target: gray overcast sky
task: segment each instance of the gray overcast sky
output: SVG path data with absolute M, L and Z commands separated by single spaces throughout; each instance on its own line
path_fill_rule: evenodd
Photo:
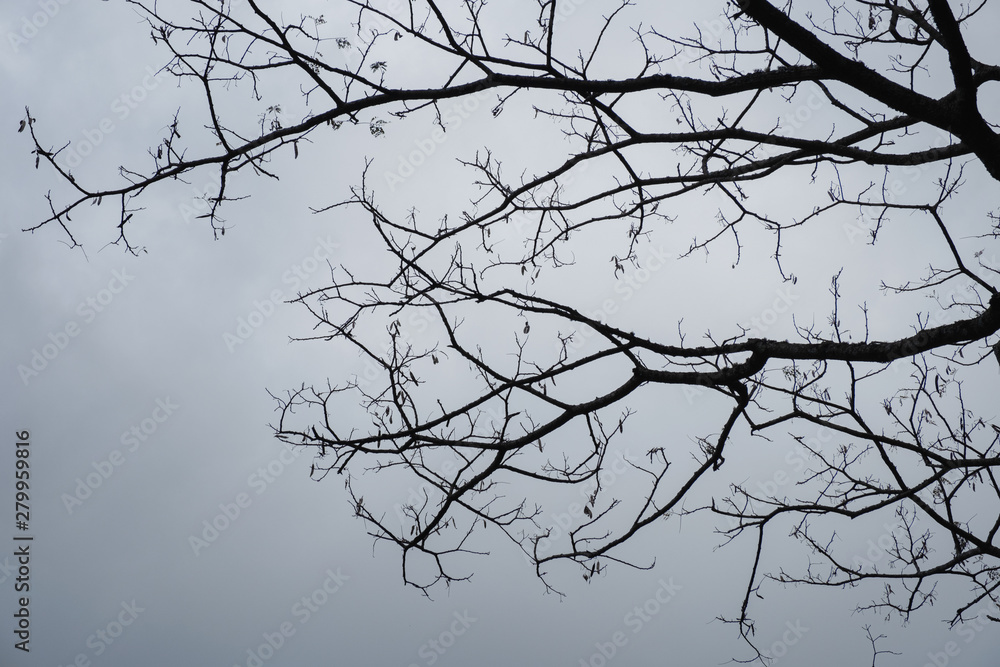
M 514 546 L 496 538 L 490 556 L 466 563 L 474 579 L 428 599 L 401 584 L 398 551 L 373 544 L 350 510 L 341 480 L 309 481 L 310 453 L 285 451 L 270 433 L 274 402 L 267 394 L 364 370 L 359 360 L 319 343 L 288 343 L 312 331 L 307 312 L 283 301 L 330 278 L 326 264 L 374 253 L 340 217 L 309 214 L 308 207 L 334 203 L 357 180 L 365 156 L 374 157 L 382 175 L 427 131 L 410 122 L 375 142 L 365 128 L 304 150 L 298 164 L 280 156 L 273 166 L 286 177 L 279 182 L 244 175 L 233 192 L 254 195 L 223 212 L 232 227 L 221 241 L 187 216 L 210 180 L 151 192 L 145 221 L 132 232 L 148 252 L 136 258 L 105 242 L 112 236 L 114 208 L 84 210 L 73 217 L 86 253 L 69 249 L 54 226 L 29 236 L 18 230 L 45 217 L 45 191 L 57 187 L 50 171 L 33 169 L 28 140 L 15 132 L 27 103 L 46 141 L 97 144 L 73 172 L 109 184 L 119 164 L 136 164 L 163 133 L 178 106 L 187 128 L 197 126 L 197 92 L 152 75 L 165 61 L 134 12 L 118 0 L 9 0 L 0 6 L 0 61 L 5 90 L 0 113 L 4 212 L 0 218 L 0 309 L 4 313 L 1 421 L 3 532 L 0 548 L 0 667 L 178 665 L 581 665 L 721 664 L 733 656 L 749 657 L 732 628 L 713 619 L 737 613 L 749 562 L 746 542 L 717 551 L 711 525 L 674 522 L 640 536 L 628 552 L 640 563 L 657 557 L 651 572 L 617 568 L 586 586 L 574 572 L 561 580 L 568 597 L 548 596 Z M 757 609 L 760 644 L 779 646 L 781 664 L 864 664 L 871 656 L 861 628 L 866 622 L 890 636 L 880 647 L 905 652 L 905 659 L 885 655 L 884 665 L 922 665 L 955 640 L 961 652 L 948 660 L 964 667 L 995 666 L 1000 640 L 993 629 L 965 636 L 947 628 L 935 607 L 906 627 L 849 612 L 861 600 L 857 591 L 772 590 Z M 31 431 L 31 653 L 14 650 L 15 570 L 11 464 L 16 431 Z M 461 195 L 433 188 L 454 168 L 447 158 L 480 147 L 490 119 L 486 103 L 464 121 L 438 156 L 395 193 L 394 205 L 462 210 Z M 668 295 L 680 309 L 723 289 L 700 259 L 651 276 L 634 302 L 622 303 L 623 317 L 648 318 L 641 296 Z M 748 258 L 732 286 L 741 322 L 762 315 L 781 293 L 765 258 Z M 699 424 L 699 400 L 677 392 L 667 431 L 682 444 Z M 816 281 L 803 280 L 791 298 L 801 305 L 825 298 L 831 271 L 815 256 Z M 590 309 L 622 296 L 597 278 L 580 297 Z M 640 422 L 633 451 L 664 432 L 659 412 Z M 528 130 L 502 137 L 504 151 L 538 150 Z M 747 460 L 750 483 L 769 480 L 769 463 Z M 862 281 L 876 274 L 860 254 L 850 279 Z M 226 103 L 247 105 L 247 119 L 262 110 L 241 90 Z M 545 520 L 557 525 L 569 509 L 552 504 Z M 324 11 L 328 3 L 296 3 L 294 12 Z M 703 2 L 705 16 L 722 12 L 724 2 Z M 684 276 L 705 291 L 675 289 Z M 867 538 L 876 542 L 886 529 L 873 525 Z M 693 315 L 685 327 L 698 337 L 700 324 Z M 605 2 L 588 0 L 578 19 Z M 791 446 L 778 442 L 777 466 Z M 280 102 L 294 109 L 293 89 Z M 671 333 L 677 318 L 658 322 Z M 617 632 L 625 642 L 608 653 Z

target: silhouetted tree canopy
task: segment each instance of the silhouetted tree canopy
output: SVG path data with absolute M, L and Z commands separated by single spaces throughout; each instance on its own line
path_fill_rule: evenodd
M 948 586 L 965 596 L 945 613 L 956 624 L 999 597 L 1000 429 L 996 421 L 1000 317 L 997 214 L 988 208 L 1000 177 L 996 106 L 982 102 L 1000 79 L 982 17 L 995 6 L 938 1 L 712 2 L 715 18 L 699 25 L 673 20 L 661 3 L 552 0 L 508 3 L 338 0 L 321 16 L 291 17 L 254 1 L 131 2 L 169 61 L 164 69 L 204 98 L 200 108 L 181 108 L 140 167 L 123 167 L 117 185 L 68 164 L 55 132 L 27 113 L 25 126 L 38 160 L 68 185 L 33 229 L 56 226 L 75 245 L 73 214 L 84 205 L 117 206 L 114 240 L 136 253 L 129 231 L 144 223 L 140 202 L 174 181 L 214 184 L 197 218 L 218 237 L 257 176 L 278 177 L 277 162 L 319 150 L 333 156 L 357 129 L 384 143 L 413 127 L 417 138 L 400 140 L 398 162 L 368 160 L 343 202 L 317 190 L 311 209 L 346 229 L 362 251 L 332 269 L 329 285 L 298 297 L 317 320 L 314 336 L 358 364 L 354 374 L 279 394 L 278 439 L 315 450 L 314 477 L 342 480 L 371 536 L 401 549 L 404 581 L 423 590 L 468 577 L 494 534 L 505 534 L 530 559 L 548 589 L 568 566 L 589 579 L 620 563 L 650 568 L 657 554 L 631 548 L 632 539 L 690 515 L 711 516 L 723 541 L 751 544 L 745 587 L 727 618 L 753 646 L 753 615 L 768 581 L 839 587 L 873 583 L 858 608 L 907 620 Z M 544 518 L 575 500 L 572 526 L 562 530 Z M 469 116 L 489 132 L 446 144 Z M 248 92 L 268 109 L 259 116 L 231 100 Z M 278 105 L 267 92 L 278 85 L 301 94 Z M 757 465 L 781 474 L 754 484 Z M 411 203 L 418 180 L 430 203 Z M 615 290 L 610 300 L 593 295 L 594 284 Z M 667 292 L 652 272 L 678 279 Z M 351 12 L 351 32 L 333 19 Z M 628 485 L 607 483 L 628 471 Z M 795 294 L 823 294 L 823 304 Z

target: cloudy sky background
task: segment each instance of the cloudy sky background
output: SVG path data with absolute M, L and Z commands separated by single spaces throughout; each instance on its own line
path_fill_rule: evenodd
M 28 235 L 19 231 L 46 216 L 45 191 L 64 192 L 47 169 L 33 170 L 28 138 L 15 132 L 28 104 L 44 142 L 60 145 L 99 132 L 100 144 L 74 172 L 90 183 L 114 184 L 118 164 L 140 165 L 180 106 L 183 129 L 200 123 L 198 92 L 148 75 L 165 63 L 136 14 L 123 3 L 74 0 L 59 5 L 31 39 L 10 41 L 46 3 L 15 1 L 0 6 L 0 60 L 5 91 L 0 126 L 5 211 L 0 222 L 0 302 L 6 325 L 0 330 L 6 355 L 0 408 L 6 472 L 12 468 L 14 432 L 31 432 L 32 638 L 30 656 L 13 649 L 12 474 L 0 478 L 0 495 L 7 508 L 0 550 L 1 665 L 32 667 L 70 665 L 81 656 L 95 665 L 241 665 L 284 624 L 293 630 L 265 665 L 417 665 L 600 664 L 598 647 L 620 630 L 628 640 L 610 661 L 615 665 L 720 664 L 732 657 L 750 657 L 732 628 L 713 619 L 737 614 L 749 562 L 745 540 L 718 552 L 711 524 L 669 522 L 640 536 L 628 553 L 641 563 L 657 557 L 651 572 L 618 568 L 586 585 L 574 570 L 556 578 L 568 597 L 548 596 L 514 546 L 496 537 L 490 556 L 467 562 L 473 581 L 437 591 L 432 602 L 401 582 L 398 550 L 373 546 L 361 523 L 353 519 L 340 478 L 309 481 L 310 454 L 285 451 L 270 433 L 275 404 L 269 393 L 364 371 L 359 359 L 325 343 L 289 343 L 289 337 L 310 335 L 312 321 L 303 308 L 282 302 L 329 280 L 325 262 L 379 260 L 349 216 L 312 215 L 307 207 L 334 204 L 356 182 L 366 156 L 374 159 L 376 180 L 429 131 L 419 122 L 400 123 L 377 141 L 361 126 L 319 139 L 296 161 L 282 154 L 272 164 L 282 181 L 243 176 L 231 193 L 254 195 L 222 212 L 232 226 L 218 243 L 205 226 L 184 219 L 212 174 L 150 192 L 132 239 L 149 251 L 136 258 L 105 242 L 113 238 L 114 206 L 81 210 L 72 229 L 86 250 L 69 249 L 55 226 Z M 779 663 L 823 665 L 822 656 L 837 655 L 838 665 L 871 662 L 863 624 L 890 635 L 881 648 L 905 652 L 905 657 L 884 656 L 884 665 L 921 665 L 954 640 L 962 651 L 950 663 L 971 667 L 994 664 L 1000 641 L 991 630 L 966 640 L 941 622 L 950 612 L 943 603 L 905 627 L 850 613 L 862 591 L 771 590 L 756 610 L 761 647 L 780 641 L 790 627 L 807 628 Z M 655 274 L 627 304 L 600 275 L 573 296 L 590 309 L 616 298 L 623 316 L 671 334 L 681 312 L 692 340 L 707 326 L 690 307 L 724 291 L 733 298 L 726 321 L 746 322 L 767 312 L 783 288 L 764 254 L 725 274 L 700 258 Z M 497 127 L 485 104 L 469 115 L 432 160 L 387 198 L 395 207 L 463 210 L 463 189 L 440 187 L 458 172 L 450 159 L 494 140 L 501 155 L 560 145 L 557 133 L 522 110 Z M 877 264 L 839 228 L 790 240 L 784 257 L 803 275 L 793 296 L 799 312 L 825 316 L 830 275 L 845 261 L 833 253 L 796 258 L 796 249 L 850 247 L 852 264 L 845 277 L 864 294 L 882 278 L 918 273 L 937 244 L 894 229 L 898 264 Z M 675 442 L 682 448 L 719 418 L 710 398 L 673 391 L 669 411 L 640 415 L 625 446 L 640 455 L 650 440 Z M 771 452 L 741 461 L 750 485 L 770 479 L 791 446 L 778 441 Z M 195 553 L 190 540 L 240 499 L 246 504 L 212 542 Z M 38 374 L 24 380 L 17 371 L 68 329 L 76 332 Z M 225 337 L 256 311 L 267 315 L 246 341 L 233 347 Z M 142 610 L 111 644 L 97 638 L 126 608 Z M 273 101 L 255 103 L 240 89 L 227 102 L 251 120 Z M 77 504 L 66 500 L 113 459 L 120 464 Z M 664 581 L 678 587 L 669 604 L 652 604 Z M 591 0 L 575 18 L 584 27 L 602 3 Z M 385 508 L 405 499 L 408 489 L 386 489 Z M 643 605 L 658 612 L 640 624 L 627 614 Z M 860 548 L 886 531 L 873 524 L 859 538 Z M 430 647 L 459 629 L 463 633 L 441 653 Z M 297 101 L 293 90 L 275 92 L 290 113 Z M 568 502 L 547 507 L 548 522 L 567 511 Z M 670 17 L 674 27 L 706 19 L 693 15 Z M 326 17 L 348 34 L 349 17 Z M 306 615 L 302 597 L 324 602 Z M 724 3 L 707 2 L 701 11 L 718 14 Z M 144 437 L 137 447 L 127 434 L 135 427 Z M 996 26 L 996 11 L 980 23 Z

